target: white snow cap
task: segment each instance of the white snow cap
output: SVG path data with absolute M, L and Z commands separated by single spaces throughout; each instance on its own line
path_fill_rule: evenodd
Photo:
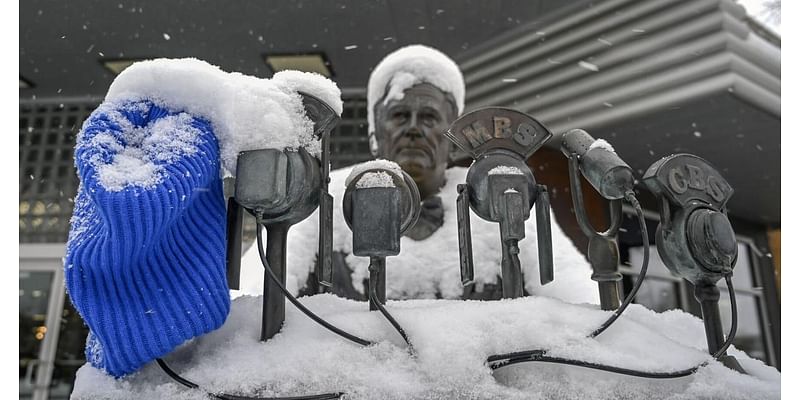
M 402 99 L 405 90 L 421 83 L 429 83 L 454 97 L 459 115 L 463 112 L 464 107 L 465 87 L 463 76 L 457 64 L 447 56 L 438 50 L 422 45 L 411 45 L 399 49 L 388 55 L 377 65 L 371 74 L 368 82 L 367 101 L 369 133 L 374 133 L 374 105 L 387 93 L 384 104 L 393 99 Z
M 500 165 L 495 167 L 488 172 L 488 175 L 523 175 L 523 172 L 519 168 L 512 166 L 506 166 Z
M 396 163 L 392 161 L 381 159 L 377 159 L 375 160 L 367 161 L 354 166 L 346 178 L 344 187 L 349 186 L 353 179 L 361 174 L 365 171 L 375 169 L 380 169 L 389 171 L 398 176 L 403 178 L 403 173 L 401 167 Z M 362 182 L 359 180 L 356 187 L 365 187 L 363 186 L 357 186 Z M 395 187 L 393 185 L 386 187 Z
M 313 95 L 328 103 L 339 115 L 342 110 L 340 91 L 335 83 L 317 74 L 294 71 L 286 71 L 275 74 L 274 79 L 263 79 L 234 72 L 228 73 L 204 61 L 192 58 L 178 59 L 157 59 L 138 62 L 125 69 L 112 83 L 106 97 L 106 101 L 118 103 L 145 99 L 172 110 L 183 111 L 211 122 L 219 142 L 223 167 L 230 173 L 235 173 L 237 155 L 242 151 L 268 148 L 279 149 L 297 149 L 301 148 L 318 157 L 322 148 L 313 134 L 313 122 L 306 117 L 299 90 Z
M 601 148 L 609 151 L 616 154 L 614 149 L 611 144 L 606 141 L 603 139 L 597 139 L 590 145 L 587 151 L 596 148 Z
M 391 188 L 395 186 L 392 176 L 385 172 L 370 172 L 363 175 L 361 179 L 356 183 L 356 188 L 360 189 L 363 188 Z

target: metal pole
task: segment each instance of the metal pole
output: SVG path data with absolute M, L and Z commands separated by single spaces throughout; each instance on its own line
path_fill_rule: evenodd
M 590 278 L 598 283 L 601 305 L 601 309 L 607 311 L 616 310 L 620 305 L 619 285 L 618 284 L 622 277 L 621 273 L 618 272 L 619 258 L 616 241 L 610 238 L 595 235 L 590 237 L 589 250 L 589 259 L 593 272 Z
M 517 298 L 523 296 L 522 273 L 520 263 L 518 256 L 519 250 L 516 240 L 510 240 L 502 244 L 502 276 L 503 298 Z
M 720 290 L 713 284 L 700 284 L 695 285 L 694 292 L 695 297 L 701 306 L 702 318 L 704 323 L 709 353 L 714 354 L 720 349 L 725 341 L 718 304 L 720 296 Z
M 285 319 L 285 301 L 284 296 L 280 289 L 270 278 L 265 270 L 263 294 L 261 341 L 265 341 L 271 338 L 279 332 Z M 285 286 L 286 280 L 286 253 L 287 237 L 289 226 L 285 225 L 266 225 L 267 233 L 266 255 L 269 266 L 275 274 L 282 282 Z

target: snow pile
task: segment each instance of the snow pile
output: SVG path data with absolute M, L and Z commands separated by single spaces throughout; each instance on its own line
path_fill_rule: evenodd
M 97 109 L 108 117 L 110 122 L 119 126 L 117 133 L 105 132 L 98 133 L 85 143 L 81 138 L 83 131 L 79 132 L 78 146 L 90 146 L 104 150 L 88 161 L 97 172 L 99 183 L 109 191 L 119 191 L 128 185 L 146 188 L 153 187 L 164 179 L 166 166 L 180 157 L 193 154 L 197 151 L 197 145 L 201 131 L 192 125 L 193 116 L 183 113 L 163 117 L 141 127 L 134 126 L 121 112 L 136 109 L 137 114 L 148 113 L 141 108 L 148 106 L 143 103 L 131 103 L 119 108 L 103 104 Z
M 599 148 L 607 150 L 615 154 L 617 154 L 616 153 L 614 149 L 610 143 L 603 139 L 597 139 L 591 144 L 587 150 L 587 151 L 591 150 L 595 148 Z
M 506 166 L 500 165 L 495 167 L 488 171 L 488 175 L 523 175 L 523 172 L 519 168 L 511 166 Z
M 356 184 L 356 188 L 360 189 L 363 188 L 390 188 L 395 187 L 392 177 L 388 173 L 380 171 L 382 172 L 373 172 L 365 173 L 362 177 Z
M 218 67 L 197 59 L 188 58 L 184 59 L 158 59 L 138 62 L 125 69 L 112 83 L 105 100 L 112 104 L 146 99 L 171 110 L 182 111 L 210 121 L 220 142 L 223 165 L 228 172 L 235 173 L 236 157 L 242 151 L 267 148 L 286 149 L 305 148 L 309 153 L 318 156 L 321 150 L 319 141 L 313 136 L 313 122 L 306 117 L 299 91 L 303 91 L 320 98 L 331 106 L 337 113 L 341 113 L 342 105 L 339 88 L 331 81 L 317 74 L 292 71 L 279 73 L 271 79 L 262 79 L 237 73 L 226 73 Z
M 492 302 L 437 300 L 388 301 L 387 307 L 404 328 L 418 355 L 410 356 L 400 336 L 378 312 L 369 312 L 367 303 L 348 300 L 325 294 L 302 298 L 302 302 L 334 325 L 379 344 L 367 348 L 353 344 L 322 328 L 287 303 L 286 320 L 281 332 L 266 343 L 259 343 L 261 298 L 246 296 L 234 300 L 229 318 L 221 329 L 193 340 L 164 358 L 176 372 L 210 391 L 253 396 L 293 396 L 344 391 L 349 399 L 687 399 L 708 398 L 731 399 L 780 399 L 780 373 L 734 348 L 729 351 L 750 375 L 741 375 L 713 361 L 690 377 L 665 380 L 646 379 L 555 364 L 519 364 L 492 372 L 485 362 L 488 355 L 540 348 L 555 356 L 650 372 L 666 372 L 690 368 L 711 359 L 705 351 L 705 337 L 701 320 L 679 310 L 657 313 L 633 304 L 619 320 L 596 340 L 585 337 L 611 314 L 589 305 L 572 305 L 546 297 L 530 297 Z M 207 399 L 201 391 L 187 389 L 171 380 L 153 361 L 138 372 L 117 381 L 87 364 L 78 371 L 72 399 Z
M 463 112 L 464 106 L 465 86 L 462 73 L 456 63 L 447 56 L 436 49 L 421 45 L 412 45 L 398 49 L 384 58 L 375 68 L 369 77 L 367 92 L 367 104 L 369 133 L 373 133 L 375 129 L 374 118 L 374 107 L 378 100 L 383 99 L 383 104 L 387 104 L 390 100 L 403 98 L 405 90 L 421 83 L 429 83 L 454 97 L 459 115 Z
M 446 170 L 446 183 L 440 192 L 444 214 L 444 224 L 426 240 L 416 241 L 407 237 L 401 237 L 401 253 L 397 256 L 387 258 L 387 297 L 395 299 L 424 298 L 438 298 L 459 299 L 463 292 L 460 275 L 458 237 L 456 211 L 457 184 L 465 182 L 467 168 L 456 167 Z M 526 220 L 526 238 L 520 241 L 520 256 L 525 282 L 525 289 L 530 293 L 546 295 L 574 303 L 599 303 L 597 284 L 590 279 L 592 271 L 586 259 L 556 223 L 552 224 L 555 281 L 542 287 L 539 280 L 535 217 Z M 335 200 L 333 214 L 333 250 L 347 253 L 346 262 L 353 271 L 352 278 L 353 286 L 359 291 L 363 290 L 362 281 L 368 278 L 369 258 L 352 255 L 352 234 L 343 217 L 341 200 L 344 196 L 346 176 L 358 176 L 357 171 L 364 171 L 376 165 L 390 165 L 388 161 L 378 160 L 348 168 L 332 171 L 329 189 Z M 309 217 L 289 229 L 287 249 L 287 288 L 295 294 L 305 285 L 308 275 L 314 268 L 318 243 L 318 210 Z M 482 219 L 470 212 L 476 287 L 481 292 L 486 283 L 497 284 L 499 280 L 502 251 L 499 225 Z M 257 246 L 252 246 L 242 258 L 240 294 L 261 295 L 263 286 L 263 267 L 257 252 Z

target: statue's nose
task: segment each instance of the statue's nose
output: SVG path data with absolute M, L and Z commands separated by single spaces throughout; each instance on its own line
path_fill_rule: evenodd
M 415 126 L 411 126 L 406 130 L 405 135 L 412 138 L 420 138 L 424 137 L 422 132 L 419 128 Z
M 419 120 L 416 113 L 411 113 L 411 115 L 409 123 L 408 128 L 405 133 L 408 136 L 417 138 L 423 136 L 423 132 L 419 125 Z

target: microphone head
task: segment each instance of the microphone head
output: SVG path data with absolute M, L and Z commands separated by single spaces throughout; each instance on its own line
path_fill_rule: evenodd
M 589 182 L 605 199 L 614 200 L 623 198 L 626 192 L 633 190 L 635 181 L 632 169 L 628 166 L 604 140 L 596 140 L 584 130 L 578 129 L 573 129 L 564 134 L 561 149 L 563 154 L 568 157 L 575 153 L 578 157 L 580 171 Z
M 586 153 L 595 141 L 595 139 L 585 131 L 581 129 L 572 129 L 564 134 L 562 138 L 561 150 L 564 155 L 568 157 L 574 153 L 581 157 Z

